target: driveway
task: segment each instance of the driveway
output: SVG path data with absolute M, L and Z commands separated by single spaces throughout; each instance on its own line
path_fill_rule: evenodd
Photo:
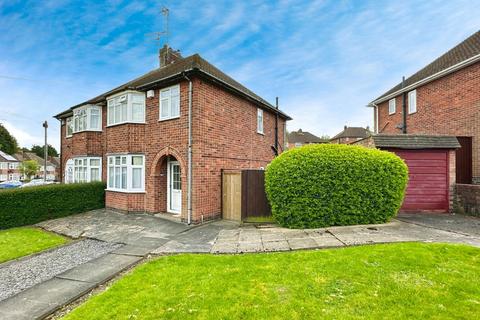
M 96 210 L 91 212 L 39 223 L 39 227 L 77 239 L 72 244 L 18 260 L 0 264 L 0 279 L 7 279 L 0 285 L 4 295 L 0 297 L 0 319 L 34 319 L 44 317 L 88 292 L 100 284 L 105 282 L 124 270 L 140 262 L 150 254 L 201 253 L 246 253 L 328 248 L 367 244 L 414 241 L 462 243 L 480 247 L 480 219 L 462 216 L 423 214 L 401 215 L 388 224 L 338 227 L 304 230 L 293 230 L 271 225 L 259 227 L 252 225 L 240 225 L 234 222 L 218 221 L 199 226 L 189 226 L 155 216 L 143 214 L 128 215 L 106 210 Z

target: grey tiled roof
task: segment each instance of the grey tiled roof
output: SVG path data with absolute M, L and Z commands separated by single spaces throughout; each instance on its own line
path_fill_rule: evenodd
M 373 135 L 372 138 L 376 147 L 385 147 L 405 149 L 450 149 L 459 148 L 460 144 L 455 136 L 445 136 L 423 135 L 412 135 L 406 134 L 404 135 Z
M 345 126 L 343 131 L 339 133 L 329 140 L 333 140 L 341 138 L 365 138 L 371 135 L 370 131 L 368 129 L 361 127 L 349 127 Z
M 413 84 L 435 74 L 466 60 L 480 54 L 480 31 L 478 31 L 472 35 L 450 50 L 405 80 L 405 87 Z M 401 89 L 403 83 L 399 83 L 391 89 L 386 92 L 375 100 L 375 102 Z
M 293 131 L 289 133 L 287 139 L 289 143 L 322 143 L 329 142 L 324 140 L 319 137 L 314 135 L 309 132 L 300 129 L 297 131 Z
M 152 86 L 157 83 L 180 76 L 183 72 L 198 71 L 207 76 L 217 79 L 234 90 L 244 95 L 249 97 L 258 103 L 272 110 L 276 110 L 274 106 L 214 66 L 197 54 L 195 54 L 176 61 L 163 67 L 155 69 L 137 78 L 82 103 L 74 106 L 54 117 L 60 118 L 72 109 L 85 104 L 94 104 L 102 102 L 109 96 L 128 89 L 137 90 L 144 90 Z M 288 119 L 292 118 L 279 110 L 279 114 Z

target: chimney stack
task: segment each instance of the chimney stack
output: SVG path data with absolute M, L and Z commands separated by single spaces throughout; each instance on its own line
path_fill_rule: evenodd
M 171 48 L 166 44 L 159 50 L 159 58 L 160 68 L 161 68 L 173 63 L 178 60 L 183 59 L 181 55 L 179 50 L 175 50 Z

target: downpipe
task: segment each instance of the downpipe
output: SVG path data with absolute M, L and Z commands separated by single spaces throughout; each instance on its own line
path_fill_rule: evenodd
M 187 223 L 189 226 L 192 222 L 192 95 L 193 87 L 191 79 L 187 77 L 185 73 L 183 73 L 184 78 L 188 81 L 189 85 L 188 94 L 188 143 L 187 164 L 188 168 L 187 169 Z

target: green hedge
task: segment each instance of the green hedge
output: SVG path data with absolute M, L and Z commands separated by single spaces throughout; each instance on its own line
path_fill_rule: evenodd
M 358 146 L 331 144 L 323 145 L 309 145 L 284 152 L 268 165 L 265 178 L 267 196 L 271 205 L 273 217 L 280 225 L 292 228 L 313 228 L 342 225 L 382 223 L 386 222 L 396 214 L 402 203 L 408 178 L 408 169 L 405 163 L 397 156 L 392 153 Z
M 0 191 L 0 229 L 4 229 L 37 223 L 46 220 L 70 215 L 91 210 L 105 207 L 105 185 L 99 181 L 94 183 L 74 184 L 60 184 L 40 186 L 17 189 L 4 190 Z

